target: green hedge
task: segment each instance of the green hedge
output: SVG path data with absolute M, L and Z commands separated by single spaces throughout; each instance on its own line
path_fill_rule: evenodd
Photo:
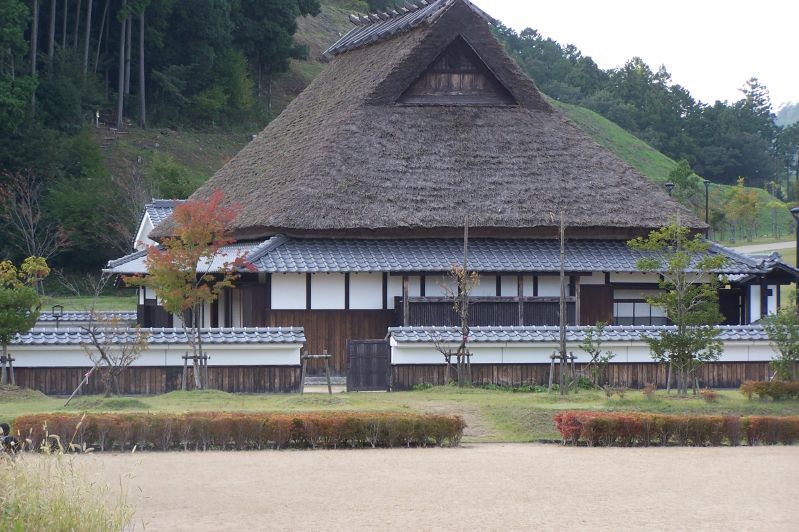
M 166 413 L 94 414 L 36 414 L 17 417 L 13 429 L 30 449 L 38 449 L 45 445 L 60 445 L 66 450 L 89 448 L 100 451 L 138 449 L 171 450 L 321 448 L 399 447 L 458 446 L 466 424 L 459 416 L 392 413 L 362 413 L 358 412 L 281 414 L 277 413 L 197 413 L 181 414 Z
M 753 395 L 757 395 L 761 399 L 770 398 L 774 400 L 793 399 L 799 399 L 799 381 L 746 381 L 740 387 L 740 391 L 751 400 Z
M 780 417 L 772 416 L 753 416 L 671 415 L 644 413 L 627 413 L 580 411 L 559 412 L 554 418 L 556 426 L 565 443 L 577 444 L 581 443 L 591 446 L 641 446 L 674 444 L 684 446 L 719 446 L 725 444 L 736 446 L 744 442 L 753 445 L 795 444 L 799 439 L 799 416 Z

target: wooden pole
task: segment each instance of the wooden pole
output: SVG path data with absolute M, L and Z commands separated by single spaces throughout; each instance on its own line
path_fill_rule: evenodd
M 560 279 L 559 324 L 559 345 L 561 361 L 560 366 L 561 372 L 559 376 L 559 394 L 566 395 L 565 366 L 567 364 L 566 357 L 566 296 L 565 273 L 565 227 L 563 209 L 560 213 L 559 235 L 560 241 L 560 269 L 559 267 Z
M 65 403 L 64 407 L 68 406 L 68 405 L 77 393 L 78 393 L 82 386 L 88 382 L 88 380 L 96 368 L 94 365 L 85 375 L 83 379 L 76 389 L 73 392 Z
M 329 365 L 330 356 L 327 350 L 324 350 L 323 352 L 325 363 L 326 380 L 327 380 L 328 393 L 332 396 L 332 388 L 330 370 L 330 363 Z
M 554 352 L 550 357 L 551 363 L 550 361 L 550 366 L 548 382 L 548 394 L 549 392 L 550 394 L 553 383 L 554 375 L 554 368 L 556 355 Z
M 307 359 L 304 354 L 301 358 L 301 372 L 300 391 L 300 395 L 304 394 L 304 388 L 306 373 Z
M 12 385 L 16 385 L 15 378 L 13 363 L 15 359 L 9 355 L 8 356 L 8 365 L 10 376 L 10 384 Z
M 187 384 L 186 384 L 188 376 L 187 373 L 187 366 L 188 354 L 184 352 L 183 359 L 183 365 L 182 380 L 181 387 L 182 391 L 186 391 L 187 389 Z

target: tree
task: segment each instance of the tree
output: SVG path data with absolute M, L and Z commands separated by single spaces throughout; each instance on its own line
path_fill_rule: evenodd
M 744 233 L 750 242 L 754 237 L 756 232 L 760 202 L 756 190 L 753 188 L 745 186 L 745 178 L 739 177 L 735 188 L 731 190 L 726 202 L 726 208 L 736 225 L 736 230 L 742 237 Z
M 222 193 L 217 191 L 206 200 L 190 200 L 176 207 L 172 216 L 174 227 L 173 235 L 163 239 L 160 245 L 148 247 L 146 260 L 147 276 L 125 277 L 125 283 L 134 286 L 146 286 L 152 288 L 165 310 L 175 315 L 183 316 L 182 324 L 193 353 L 195 387 L 202 388 L 208 384 L 201 382 L 198 361 L 204 356 L 201 333 L 201 310 L 205 304 L 213 303 L 225 288 L 232 288 L 242 269 L 254 270 L 254 266 L 241 257 L 225 260 L 216 271 L 211 271 L 211 265 L 223 246 L 231 244 L 232 240 L 225 237 L 226 226 L 233 220 L 236 214 L 235 209 L 222 206 Z
M 657 335 L 643 336 L 655 361 L 668 363 L 677 373 L 679 394 L 684 397 L 696 371 L 704 362 L 717 360 L 722 350 L 722 343 L 719 337 L 720 332 L 716 325 L 723 320 L 718 308 L 718 276 L 714 273 L 723 266 L 725 259 L 722 255 L 712 255 L 707 252 L 709 245 L 699 234 L 691 235 L 688 229 L 680 225 L 678 221 L 651 233 L 646 238 L 640 237 L 628 242 L 629 248 L 643 253 L 645 257 L 637 260 L 637 267 L 642 271 L 659 273 L 661 277 L 659 294 L 646 299 L 650 305 L 664 309 L 674 328 L 661 330 Z
M 110 275 L 103 275 L 92 283 L 93 300 L 90 310 L 90 319 L 89 324 L 80 328 L 90 337 L 91 344 L 82 344 L 83 349 L 99 373 L 105 389 L 105 396 L 120 395 L 120 379 L 126 371 L 140 356 L 142 352 L 148 349 L 148 342 L 149 334 L 137 326 L 131 329 L 126 326 L 122 327 L 118 317 L 108 319 L 100 317 L 95 311 L 97 300 L 110 279 Z
M 471 374 L 470 355 L 468 351 L 467 344 L 470 332 L 470 294 L 479 283 L 478 272 L 470 271 L 468 267 L 468 220 L 464 226 L 464 239 L 463 260 L 462 264 L 452 266 L 449 273 L 451 284 L 444 286 L 444 291 L 453 302 L 453 309 L 460 323 L 458 347 L 454 353 L 440 341 L 435 341 L 436 348 L 444 355 L 446 365 L 445 374 L 445 384 L 449 383 L 449 378 L 452 358 L 454 355 L 456 362 L 456 371 L 458 386 L 462 387 L 471 383 Z
M 799 316 L 796 310 L 796 291 L 791 294 L 792 304 L 787 307 L 779 309 L 776 314 L 769 315 L 761 320 L 762 325 L 768 336 L 772 347 L 777 354 L 770 363 L 777 376 L 784 380 L 795 380 L 797 376 L 797 370 L 796 366 L 799 361 Z
M 68 237 L 62 229 L 55 224 L 44 219 L 40 203 L 42 199 L 44 190 L 44 182 L 31 171 L 22 173 L 2 174 L 6 181 L 0 188 L 0 219 L 7 223 L 16 234 L 15 246 L 30 257 L 42 257 L 50 259 L 69 245 Z
M 606 368 L 615 355 L 612 351 L 602 351 L 602 345 L 604 333 L 607 324 L 603 322 L 599 322 L 592 326 L 587 328 L 583 340 L 579 347 L 591 357 L 586 368 L 595 387 L 601 387 L 604 383 L 600 381 L 606 378 Z
M 27 332 L 33 327 L 38 319 L 41 305 L 40 299 L 35 289 L 36 284 L 49 274 L 49 268 L 43 258 L 37 257 L 28 257 L 19 268 L 9 261 L 0 262 L 0 343 L 2 343 L 2 373 L 0 377 L 0 383 L 7 384 L 6 363 L 8 359 L 7 346 L 15 335 Z

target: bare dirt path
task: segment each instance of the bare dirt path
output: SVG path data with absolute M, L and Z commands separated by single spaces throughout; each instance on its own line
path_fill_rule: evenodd
M 795 497 L 799 486 L 799 447 L 620 449 L 593 449 L 527 444 L 468 445 L 458 449 L 402 449 L 390 450 L 107 454 L 76 457 L 77 464 L 117 485 L 124 475 L 130 500 L 137 508 L 136 529 L 159 530 L 501 530 L 527 528 L 550 530 L 796 530 L 799 512 Z

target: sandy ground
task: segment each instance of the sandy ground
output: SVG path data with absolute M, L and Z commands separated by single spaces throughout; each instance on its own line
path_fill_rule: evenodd
M 130 500 L 136 507 L 136 529 L 157 530 L 502 530 L 522 528 L 544 530 L 797 530 L 799 519 L 799 447 L 620 449 L 566 448 L 554 445 L 495 444 L 466 446 L 456 449 L 409 449 L 383 450 L 105 454 L 75 457 L 78 464 L 118 486 L 122 476 Z

